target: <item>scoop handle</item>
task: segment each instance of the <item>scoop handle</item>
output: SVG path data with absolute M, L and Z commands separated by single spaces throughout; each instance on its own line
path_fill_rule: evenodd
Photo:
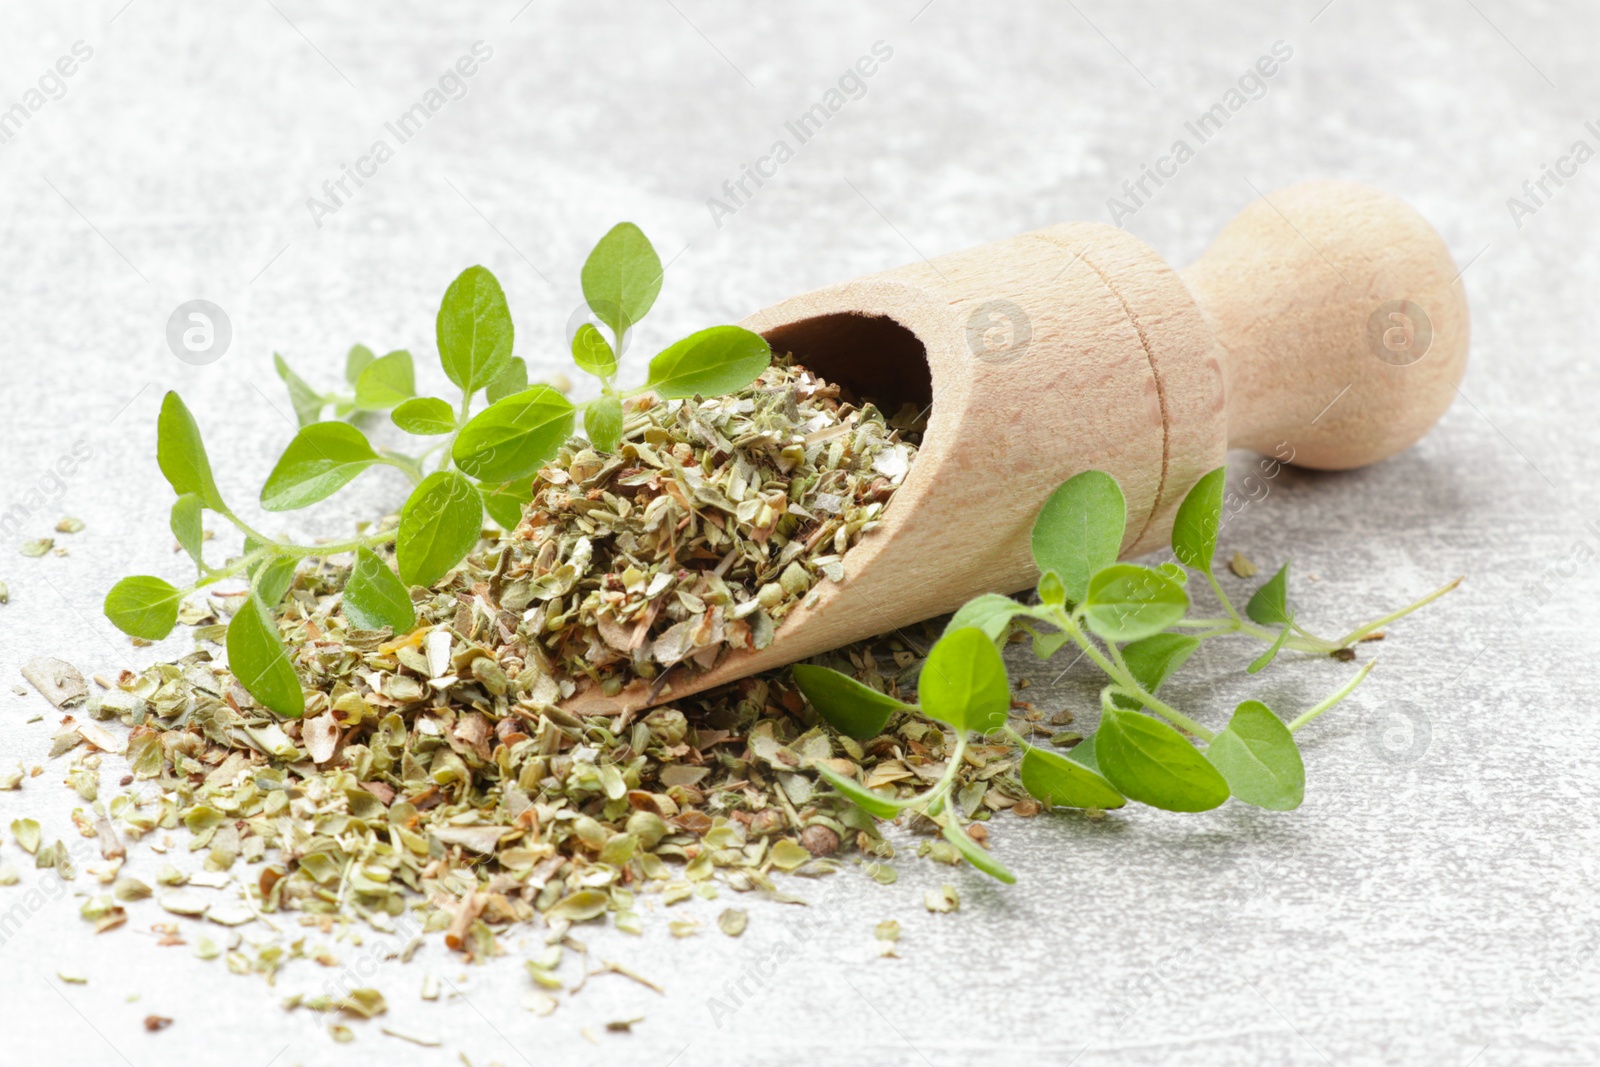
M 1468 311 L 1459 271 L 1443 241 L 1422 216 L 1401 200 L 1373 188 L 1352 182 L 1316 181 L 1293 186 L 1257 199 L 1225 227 L 1204 255 L 1179 274 L 1226 353 L 1228 446 L 1287 457 L 1286 444 L 1295 464 L 1322 469 L 1346 469 L 1373 463 L 1399 452 L 1422 437 L 1447 408 L 1464 373 L 1469 333 Z

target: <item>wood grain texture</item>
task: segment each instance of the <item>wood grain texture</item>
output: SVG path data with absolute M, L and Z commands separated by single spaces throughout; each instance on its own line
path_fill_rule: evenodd
M 1221 464 L 1229 446 L 1269 452 L 1288 440 L 1300 464 L 1337 469 L 1377 461 L 1413 443 L 1444 412 L 1463 371 L 1467 344 L 1466 304 L 1448 251 L 1426 222 L 1394 197 L 1350 183 L 1308 183 L 1255 203 L 1224 230 L 1206 256 L 1180 275 L 1131 234 L 1099 223 L 1064 224 L 811 292 L 756 313 L 742 323 L 807 361 L 810 349 L 848 386 L 854 377 L 880 386 L 926 374 L 932 403 L 922 449 L 879 526 L 845 556 L 845 580 L 823 584 L 781 624 L 775 642 L 763 651 L 731 653 L 712 672 L 672 681 L 654 697 L 657 704 L 949 611 L 982 592 L 1015 592 L 1037 581 L 1028 543 L 1033 516 L 1050 490 L 1084 469 L 1102 469 L 1116 476 L 1129 502 L 1124 557 L 1164 547 L 1177 506 L 1198 477 Z M 1433 330 L 1426 356 L 1401 367 L 1374 354 L 1368 334 L 1374 310 L 1394 299 L 1425 309 Z M 614 698 L 582 690 L 566 706 L 587 712 L 644 707 L 650 690 L 638 683 Z

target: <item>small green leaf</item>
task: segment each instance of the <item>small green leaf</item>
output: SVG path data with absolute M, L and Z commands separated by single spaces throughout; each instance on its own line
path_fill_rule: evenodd
M 446 401 L 433 397 L 415 397 L 399 404 L 391 413 L 391 419 L 396 426 L 408 433 L 425 436 L 443 435 L 456 429 L 455 412 Z
M 477 490 L 467 479 L 453 471 L 440 471 L 429 475 L 414 490 L 402 509 L 396 544 L 396 558 L 401 578 L 409 585 L 430 586 L 451 570 L 476 544 L 481 534 L 482 506 Z
M 274 353 L 274 362 L 277 373 L 286 386 L 299 426 L 305 426 L 317 421 L 324 405 L 324 400 L 318 392 L 291 370 L 281 355 Z
M 1150 806 L 1172 811 L 1197 812 L 1217 807 L 1229 797 L 1228 784 L 1210 761 L 1174 728 L 1150 716 L 1105 705 L 1096 735 L 1095 755 L 1102 773 L 1123 795 Z
M 1125 805 L 1125 798 L 1101 775 L 1085 766 L 1053 752 L 1031 746 L 1025 746 L 1025 753 L 1019 769 L 1020 780 L 1029 794 L 1046 804 L 1073 808 L 1111 810 Z
M 737 326 L 725 325 L 701 330 L 675 343 L 650 360 L 647 386 L 664 399 L 719 396 L 738 390 L 757 378 L 771 363 L 771 350 L 767 341 L 759 335 Z
M 629 221 L 618 224 L 602 237 L 588 257 L 581 271 L 581 284 L 586 302 L 600 320 L 610 327 L 619 338 L 649 312 L 661 288 L 663 271 L 658 255 L 639 227 Z
M 1036 657 L 1041 660 L 1048 660 L 1058 651 L 1072 640 L 1070 635 L 1062 631 L 1046 632 L 1042 633 L 1034 630 L 1030 627 L 1026 627 L 1033 634 L 1032 649 Z
M 1095 751 L 1095 735 L 1091 734 L 1067 751 L 1066 758 L 1075 762 L 1093 771 L 1097 774 L 1101 774 Z
M 477 486 L 485 508 L 495 523 L 508 532 L 513 530 L 520 524 L 525 506 L 532 500 L 531 481 L 519 480 L 496 486 L 485 484 Z
M 584 430 L 591 444 L 599 451 L 607 453 L 615 452 L 620 442 L 623 428 L 623 413 L 620 399 L 616 395 L 608 393 L 594 398 L 586 404 L 584 411 Z
M 1004 663 L 993 641 L 977 628 L 965 628 L 945 633 L 933 647 L 919 677 L 919 704 L 926 715 L 959 731 L 989 732 L 1005 726 L 1011 702 L 1011 692 Z
M 358 410 L 379 411 L 390 409 L 415 395 L 414 366 L 411 354 L 405 350 L 397 350 L 371 361 L 362 370 L 355 386 L 355 405 Z
M 1183 634 L 1159 633 L 1127 644 L 1122 650 L 1125 661 L 1133 677 L 1146 692 L 1154 695 L 1169 676 L 1179 668 L 1200 644 L 1199 638 Z M 1140 706 L 1134 698 L 1118 693 L 1112 697 L 1122 707 L 1134 709 Z
M 177 498 L 171 509 L 170 526 L 175 538 L 202 571 L 206 568 L 202 553 L 204 538 L 202 522 L 202 504 L 198 495 L 194 493 L 185 493 Z
M 259 564 L 252 570 L 253 586 L 262 603 L 270 609 L 276 608 L 293 582 L 299 561 L 295 556 L 275 556 Z
M 617 365 L 616 356 L 611 346 L 596 327 L 586 322 L 579 326 L 572 340 L 571 351 L 575 364 L 584 371 L 605 380 L 615 374 Z
M 529 383 L 526 362 L 520 357 L 512 357 L 507 363 L 503 371 L 487 386 L 485 397 L 491 404 L 505 397 L 527 389 Z
M 1247 668 L 1247 673 L 1254 674 L 1259 672 L 1272 662 L 1284 646 L 1291 633 L 1293 622 L 1292 616 L 1289 621 L 1281 629 L 1278 635 L 1269 648 L 1249 664 Z
M 1239 704 L 1227 727 L 1210 744 L 1206 756 L 1225 778 L 1234 796 L 1248 804 L 1271 810 L 1293 810 L 1303 801 L 1305 779 L 1302 759 L 1290 730 L 1267 706 L 1258 701 L 1249 700 Z
M 1004 595 L 991 593 L 981 595 L 965 603 L 952 617 L 945 629 L 945 634 L 964 628 L 974 628 L 980 630 L 992 641 L 998 640 L 1009 631 L 1011 620 L 1017 616 L 1029 614 L 1029 608 Z
M 367 547 L 358 548 L 356 561 L 345 587 L 342 598 L 345 615 L 352 625 L 364 630 L 377 630 L 387 626 L 397 635 L 409 632 L 415 623 L 415 614 L 408 590 L 386 563 Z
M 157 458 L 159 467 L 177 494 L 196 493 L 205 506 L 223 514 L 226 509 L 216 485 L 198 427 L 188 409 L 176 392 L 169 392 L 165 395 L 158 420 Z
M 1289 625 L 1290 619 L 1287 604 L 1287 573 L 1290 565 L 1286 562 L 1270 580 L 1260 587 L 1247 603 L 1246 613 L 1250 619 L 1262 625 Z
M 452 447 L 452 456 L 457 466 L 471 476 L 489 482 L 502 483 L 529 477 L 554 455 L 573 430 L 576 410 L 564 395 L 545 385 L 536 386 L 500 400 L 475 416 L 462 428 Z
M 362 372 L 375 358 L 375 354 L 366 346 L 362 344 L 355 344 L 349 350 L 346 357 L 345 372 L 346 381 L 353 386 L 357 383 Z
M 819 666 L 801 663 L 791 668 L 795 682 L 820 715 L 837 730 L 851 737 L 864 740 L 878 736 L 895 712 L 912 710 L 910 706 L 873 689 L 840 672 Z
M 976 844 L 955 822 L 953 813 L 941 826 L 943 836 L 955 846 L 965 859 L 977 869 L 1006 884 L 1015 884 L 1016 876 L 986 850 Z
M 1153 569 L 1132 564 L 1113 564 L 1096 573 L 1091 580 L 1084 604 L 1088 625 L 1099 636 L 1109 641 L 1133 641 L 1155 634 L 1181 620 L 1188 610 L 1189 600 L 1183 588 Z
M 243 688 L 262 705 L 283 716 L 299 718 L 304 710 L 304 693 L 274 619 L 259 597 L 253 594 L 247 598 L 228 625 L 226 640 L 228 667 Z
M 104 604 L 104 614 L 121 631 L 131 636 L 154 641 L 166 637 L 176 624 L 182 594 L 178 589 L 160 578 L 151 576 L 131 576 L 119 580 L 107 594 Z
M 1032 527 L 1031 544 L 1033 557 L 1040 573 L 1055 572 L 1069 601 L 1075 604 L 1084 602 L 1091 577 L 1117 560 L 1126 525 L 1126 503 L 1119 485 L 1111 475 L 1095 470 L 1079 473 L 1056 489 L 1043 505 Z
M 1037 593 L 1041 603 L 1054 607 L 1059 607 L 1066 604 L 1067 598 L 1065 587 L 1059 575 L 1053 571 L 1045 571 L 1041 576 L 1036 588 Z
M 466 268 L 452 283 L 442 299 L 436 322 L 436 337 L 442 365 L 449 379 L 469 396 L 498 378 L 512 357 L 514 334 L 512 320 L 503 291 L 494 275 L 481 265 Z
M 261 492 L 261 505 L 269 511 L 279 511 L 301 508 L 326 498 L 378 461 L 378 456 L 361 431 L 345 422 L 319 422 L 302 428 L 287 447 L 266 480 Z
M 894 818 L 908 803 L 880 796 L 862 786 L 852 779 L 844 776 L 821 764 L 817 764 L 814 768 L 822 778 L 864 811 L 879 818 Z
M 1181 564 L 1210 575 L 1222 513 L 1226 468 L 1220 467 L 1206 474 L 1191 488 L 1180 505 L 1175 517 L 1171 540 L 1174 555 Z

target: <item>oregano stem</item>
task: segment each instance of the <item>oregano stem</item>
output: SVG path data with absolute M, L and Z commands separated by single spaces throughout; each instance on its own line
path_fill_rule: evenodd
M 966 731 L 958 729 L 956 745 L 948 760 L 946 770 L 934 787 L 919 798 L 918 807 L 924 811 L 946 795 L 952 786 L 964 758 L 968 743 Z
M 1355 643 L 1368 634 L 1419 609 L 1455 589 L 1465 579 L 1462 575 L 1407 606 L 1357 628 L 1346 635 L 1338 642 L 1338 647 L 1343 648 Z
M 1201 629 L 1207 631 L 1194 636 L 1203 639 L 1234 633 L 1239 633 L 1258 638 L 1269 645 L 1277 640 L 1278 633 L 1239 617 L 1229 619 L 1185 619 L 1173 624 L 1174 628 Z M 1328 654 L 1344 646 L 1311 635 L 1298 625 L 1293 628 L 1305 636 L 1290 637 L 1283 646 L 1288 650 Z
M 1215 736 L 1214 732 L 1163 702 L 1145 690 L 1125 667 L 1111 661 L 1094 644 L 1064 609 L 1055 608 L 1048 617 L 1073 640 L 1076 645 L 1100 667 L 1105 674 L 1145 706 L 1165 718 L 1171 723 L 1209 743 Z
M 419 484 L 423 477 L 420 462 L 412 458 L 384 449 L 380 450 L 379 463 L 399 470 L 406 474 L 413 485 Z
M 1296 732 L 1339 703 L 1353 692 L 1371 671 L 1376 664 L 1376 659 L 1365 664 L 1350 681 L 1333 694 L 1292 721 L 1288 727 L 1291 733 Z
M 1211 588 L 1230 618 L 1237 623 L 1242 621 L 1237 611 L 1213 574 L 1211 569 L 1208 565 L 1203 572 Z

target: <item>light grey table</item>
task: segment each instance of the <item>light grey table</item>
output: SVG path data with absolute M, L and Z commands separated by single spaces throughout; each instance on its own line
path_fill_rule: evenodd
M 184 576 L 165 527 L 169 494 L 153 459 L 153 422 L 162 391 L 177 387 L 200 416 L 225 495 L 247 503 L 291 431 L 271 352 L 328 386 L 349 343 L 412 348 L 435 386 L 431 321 L 444 285 L 466 264 L 484 262 L 504 281 L 518 321 L 518 352 L 554 370 L 588 245 L 618 218 L 638 220 L 673 263 L 648 338 L 655 342 L 831 281 L 1068 219 L 1107 219 L 1110 198 L 1280 40 L 1294 53 L 1254 99 L 1125 225 L 1181 265 L 1254 196 L 1311 176 L 1359 178 L 1407 198 L 1437 226 L 1466 272 L 1475 346 L 1460 398 L 1426 441 L 1377 468 L 1331 476 L 1285 471 L 1231 529 L 1229 545 L 1266 564 L 1293 554 L 1303 619 L 1329 631 L 1465 573 L 1460 591 L 1394 630 L 1366 687 L 1305 736 L 1311 789 L 1302 811 L 1275 815 L 1234 805 L 1198 817 L 1134 810 L 1094 825 L 1072 815 L 993 824 L 998 849 L 1022 880 L 1014 889 L 903 857 L 898 884 L 881 888 L 855 872 L 812 886 L 810 910 L 753 903 L 746 937 L 671 940 L 657 908 L 642 939 L 597 932 L 592 949 L 665 984 L 664 998 L 620 977 L 599 977 L 547 1019 L 524 1010 L 523 937 L 492 966 L 465 967 L 431 943 L 408 968 L 382 961 L 383 943 L 335 946 L 344 966 L 387 992 L 390 1024 L 444 1042 L 425 1050 L 356 1024 L 357 1044 L 335 1045 L 316 1016 L 277 1008 L 288 992 L 318 990 L 331 972 L 300 962 L 268 986 L 155 942 L 148 926 L 168 917 L 147 902 L 123 929 L 95 938 L 76 912 L 89 878 L 63 885 L 22 864 L 23 884 L 0 890 L 0 1062 L 73 1064 L 435 1062 L 709 1064 L 1593 1063 L 1600 1057 L 1595 722 L 1598 527 L 1595 335 L 1600 163 L 1581 168 L 1529 215 L 1507 204 L 1582 139 L 1595 149 L 1595 14 L 1579 3 L 1401 2 L 980 4 L 943 0 L 773 8 L 686 0 L 635 3 L 316 4 L 269 0 L 215 8 L 144 0 L 9 6 L 0 20 L 0 109 L 39 103 L 0 146 L 0 387 L 6 400 L 0 472 L 1 572 L 12 600 L 0 609 L 0 762 L 44 763 L 45 774 L 0 797 L 0 827 L 27 813 L 69 840 L 75 798 L 45 756 L 54 718 L 36 695 L 11 696 L 20 663 L 51 652 L 98 671 L 185 650 L 187 638 L 135 650 L 98 615 L 104 589 L 126 572 Z M 878 42 L 893 55 L 766 183 L 735 204 L 723 192 Z M 164 336 L 172 310 L 195 297 L 215 301 L 232 322 L 229 350 L 205 367 L 177 360 Z M 378 475 L 282 529 L 323 536 L 398 500 L 401 482 Z M 388 129 L 480 40 L 493 52 L 404 145 Z M 1280 707 L 1304 706 L 1349 671 L 1327 662 L 1279 665 L 1259 686 Z M 1225 708 L 1247 691 L 1227 649 L 1197 663 L 1182 694 Z M 1019 658 L 1041 707 L 1091 707 L 1084 684 Z M 22 559 L 15 547 L 70 513 L 87 521 L 64 558 Z M 900 960 L 876 958 L 871 930 L 887 917 L 905 924 Z M 731 980 L 773 970 L 731 1016 L 712 1010 Z M 949 879 L 961 889 L 958 915 L 924 912 L 923 891 Z M 350 165 L 373 175 L 334 204 L 323 189 Z M 440 1002 L 418 998 L 424 972 L 448 980 Z M 159 859 L 140 846 L 129 869 L 149 879 Z M 76 447 L 90 456 L 64 478 L 50 473 Z M 379 167 L 361 161 L 380 137 L 395 150 Z M 143 1032 L 147 1012 L 177 1020 L 165 1033 Z M 46 76 L 81 41 L 71 77 Z M 680 906 L 710 924 L 722 901 Z M 633 1034 L 606 1033 L 606 1021 L 638 1016 Z M 797 949 L 780 968 L 764 962 L 781 943 Z

